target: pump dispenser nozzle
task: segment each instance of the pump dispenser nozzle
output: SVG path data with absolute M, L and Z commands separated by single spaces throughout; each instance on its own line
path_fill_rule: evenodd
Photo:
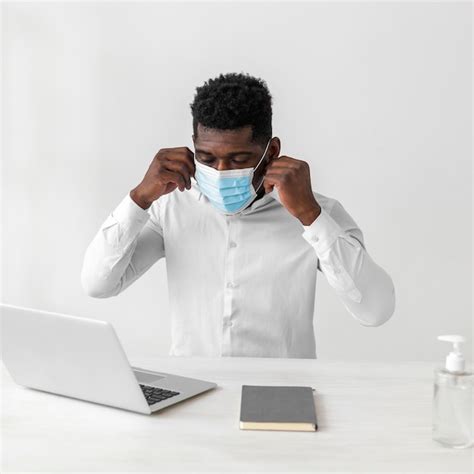
M 451 342 L 453 345 L 453 351 L 449 353 L 446 359 L 446 369 L 450 372 L 464 372 L 465 362 L 463 355 L 460 350 L 460 343 L 465 342 L 465 337 L 458 335 L 442 335 L 437 338 L 442 341 Z

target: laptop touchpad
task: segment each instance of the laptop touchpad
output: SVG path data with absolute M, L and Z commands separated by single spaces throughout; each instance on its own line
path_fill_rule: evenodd
M 134 371 L 134 373 L 139 383 L 146 384 L 154 383 L 154 382 L 159 380 L 166 377 L 162 376 L 159 376 L 155 374 L 151 374 L 142 372 Z

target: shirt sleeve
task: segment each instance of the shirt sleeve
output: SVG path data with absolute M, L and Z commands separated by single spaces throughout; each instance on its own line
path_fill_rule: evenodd
M 82 287 L 89 296 L 100 298 L 105 298 L 118 295 L 149 269 L 156 261 L 165 256 L 163 230 L 160 221 L 160 199 L 154 202 L 150 208 L 146 210 L 137 205 L 128 193 L 104 222 L 86 250 L 84 257 L 81 275 Z
M 395 292 L 392 278 L 371 257 L 365 248 L 364 240 L 362 232 L 354 221 L 340 203 L 336 199 L 330 208 L 325 208 L 320 204 L 323 210 L 311 225 L 305 227 L 302 236 L 314 249 L 318 258 L 318 268 L 325 276 L 327 280 L 351 315 L 364 326 L 379 326 L 392 317 L 395 307 Z

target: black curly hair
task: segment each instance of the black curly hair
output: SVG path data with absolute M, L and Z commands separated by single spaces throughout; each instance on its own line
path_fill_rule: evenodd
M 207 128 L 226 130 L 238 129 L 250 125 L 252 129 L 252 142 L 265 145 L 272 136 L 272 98 L 264 80 L 253 77 L 246 73 L 226 73 L 205 82 L 203 86 L 197 87 L 194 102 L 190 104 L 193 118 L 193 128 L 194 134 L 197 138 L 197 131 L 198 123 Z

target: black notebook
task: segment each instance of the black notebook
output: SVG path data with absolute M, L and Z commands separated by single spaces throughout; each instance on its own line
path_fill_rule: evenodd
M 317 431 L 316 413 L 312 388 L 304 386 L 265 386 L 243 385 L 241 396 L 240 429 L 261 430 Z

